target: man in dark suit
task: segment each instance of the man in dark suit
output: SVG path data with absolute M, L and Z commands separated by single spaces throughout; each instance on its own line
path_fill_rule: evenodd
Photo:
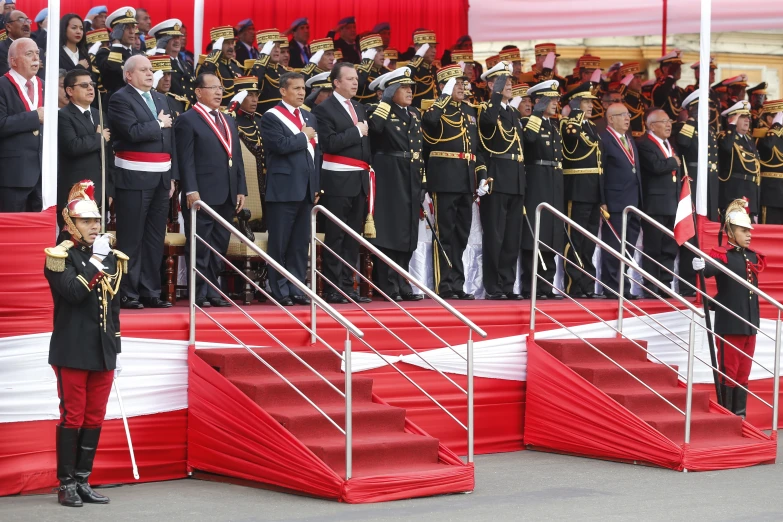
M 0 43 L 0 75 L 6 74 L 11 67 L 9 57 L 9 49 L 12 43 L 17 40 L 23 38 L 31 38 L 31 22 L 24 12 L 18 10 L 14 10 L 6 17 L 3 28 L 6 30 L 7 38 Z M 40 57 L 43 58 L 43 52 Z
M 290 51 L 290 57 L 288 66 L 293 69 L 302 69 L 308 64 L 311 56 L 311 52 L 308 45 L 310 38 L 310 28 L 308 19 L 306 17 L 295 20 L 292 24 L 289 30 L 292 36 L 289 47 Z
M 334 90 L 333 94 L 313 110 L 318 122 L 320 142 L 324 155 L 324 163 L 322 167 L 321 186 L 324 192 L 323 205 L 358 233 L 362 233 L 362 224 L 366 214 L 369 189 L 369 164 L 371 152 L 365 106 L 352 101 L 358 89 L 358 74 L 351 64 L 343 62 L 335 65 L 330 75 Z M 325 244 L 338 255 L 353 266 L 358 266 L 359 244 L 328 219 L 325 226 Z M 331 254 L 324 252 L 323 276 L 359 302 L 369 302 L 369 299 L 360 296 L 353 290 L 354 280 L 353 273 Z M 333 303 L 344 303 L 348 301 L 329 286 L 326 300 Z
M 10 72 L 0 78 L 0 164 L 0 212 L 38 212 L 42 210 L 41 176 L 41 154 L 44 112 L 43 105 L 43 81 L 36 76 L 40 66 L 39 50 L 34 41 L 28 38 L 19 38 L 9 48 L 9 60 L 11 67 Z
M 640 161 L 644 199 L 643 210 L 667 229 L 673 230 L 681 186 L 681 161 L 674 151 L 668 140 L 672 130 L 672 122 L 669 118 L 668 113 L 662 110 L 655 110 L 648 114 L 646 121 L 648 133 L 637 141 Z M 666 285 L 671 283 L 673 276 L 653 261 L 654 260 L 670 271 L 674 272 L 674 262 L 678 252 L 678 246 L 674 239 L 664 234 L 648 223 L 643 222 L 643 251 L 653 260 L 644 257 L 642 265 L 645 271 Z M 654 287 L 647 285 L 650 290 L 655 291 Z
M 619 240 L 614 234 L 622 234 L 622 212 L 628 206 L 640 207 L 643 202 L 639 155 L 635 142 L 628 136 L 631 118 L 630 113 L 624 103 L 614 103 L 608 107 L 606 113 L 607 127 L 600 135 L 600 142 L 603 177 L 601 210 L 606 215 L 614 231 L 603 225 L 601 236 L 603 241 L 619 252 L 621 249 Z M 601 257 L 601 281 L 607 287 L 617 292 L 621 275 L 619 260 L 603 251 Z M 639 235 L 640 221 L 636 215 L 629 215 L 628 219 L 626 239 L 630 245 L 635 245 Z M 626 298 L 630 298 L 630 281 L 626 280 L 624 284 Z M 604 296 L 617 299 L 617 295 L 604 288 Z M 631 256 L 636 251 L 631 247 L 626 247 Z
M 128 85 L 112 94 L 108 109 L 108 126 L 112 131 L 112 143 L 115 154 L 115 210 L 117 221 L 118 246 L 131 257 L 127 273 L 122 282 L 122 306 L 126 308 L 166 308 L 172 304 L 160 300 L 161 281 L 160 272 L 169 200 L 174 190 L 174 181 L 179 178 L 171 112 L 165 97 L 152 89 L 153 73 L 150 61 L 144 55 L 136 55 L 128 59 L 123 68 Z
M 239 22 L 235 28 L 237 36 L 236 55 L 236 59 L 243 66 L 246 60 L 254 60 L 258 58 L 258 49 L 254 48 L 255 38 L 255 30 L 253 20 L 248 18 Z
M 67 205 L 68 190 L 76 183 L 85 179 L 94 180 L 95 198 L 100 208 L 108 208 L 113 196 L 113 186 L 108 165 L 106 167 L 106 195 L 108 200 L 104 205 L 101 199 L 102 191 L 101 140 L 105 141 L 105 156 L 107 160 L 112 156 L 111 149 L 109 145 L 110 133 L 108 128 L 101 129 L 99 111 L 91 106 L 96 94 L 94 83 L 89 72 L 83 69 L 73 69 L 66 74 L 64 81 L 64 88 L 70 103 L 61 109 L 58 115 L 58 167 L 57 194 L 58 224 L 61 231 L 65 223 L 60 211 Z
M 235 214 L 243 208 L 247 189 L 241 147 L 235 122 L 219 113 L 223 95 L 223 88 L 219 78 L 212 74 L 202 74 L 196 80 L 195 94 L 197 102 L 192 109 L 179 116 L 176 123 L 176 145 L 182 181 L 182 207 L 189 209 L 197 200 L 202 200 L 223 218 L 230 222 Z M 228 248 L 230 233 L 204 212 L 198 212 L 196 219 L 196 230 L 198 235 L 224 256 Z M 219 288 L 218 277 L 223 267 L 222 260 L 200 241 L 196 246 L 196 267 L 213 284 Z M 196 299 L 199 306 L 229 307 L 230 303 L 222 299 L 217 291 L 198 276 L 196 292 Z M 186 236 L 190 236 L 191 225 L 190 212 L 184 212 Z M 194 245 L 188 244 L 185 251 L 189 251 Z
M 280 76 L 280 89 L 282 100 L 277 106 L 269 110 L 261 120 L 261 135 L 267 154 L 266 164 L 267 174 L 266 195 L 269 255 L 283 266 L 303 283 L 305 282 L 311 225 L 310 214 L 319 186 L 320 149 L 316 140 L 317 125 L 315 116 L 300 108 L 304 102 L 305 94 L 304 75 L 288 72 Z M 281 305 L 310 304 L 309 300 L 291 283 L 270 268 L 269 278 L 272 294 Z

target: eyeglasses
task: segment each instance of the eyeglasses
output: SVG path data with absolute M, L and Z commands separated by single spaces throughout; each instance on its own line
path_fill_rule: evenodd
M 208 86 L 203 87 L 198 87 L 201 89 L 213 90 L 217 90 L 220 92 L 226 92 L 226 90 L 224 87 L 220 86 Z
M 667 124 L 665 123 L 671 124 L 675 123 L 674 122 L 674 120 L 668 119 L 664 119 L 666 120 L 658 120 L 650 122 L 650 124 L 662 123 Z
M 72 87 L 80 87 L 84 89 L 88 89 L 86 88 L 91 87 L 95 88 L 96 84 L 95 82 L 84 82 L 80 83 L 76 83 L 71 86 Z
M 628 112 L 623 112 L 625 113 L 620 113 L 612 115 L 609 116 L 612 117 L 622 117 L 622 118 L 626 117 L 630 117 L 630 113 Z
M 20 22 L 23 24 L 23 25 L 32 21 L 28 18 L 26 17 L 20 17 L 15 20 L 9 21 L 9 23 Z

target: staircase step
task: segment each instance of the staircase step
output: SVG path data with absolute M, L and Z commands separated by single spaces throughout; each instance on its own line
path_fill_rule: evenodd
M 607 338 L 586 338 L 585 340 L 577 339 L 536 340 L 536 343 L 552 355 L 567 365 L 586 362 L 609 362 L 606 358 L 584 341 L 589 342 L 606 355 L 618 362 L 638 361 L 642 362 L 647 360 L 647 353 L 634 342 L 647 349 L 647 341 L 632 341 L 627 339 Z
M 737 416 L 718 413 L 693 412 L 691 419 L 691 441 L 742 440 L 742 418 Z M 675 443 L 681 444 L 684 440 L 685 428 L 685 417 L 672 409 L 672 413 L 642 414 L 638 416 Z
M 196 352 L 202 359 L 228 378 L 238 376 L 275 375 L 265 365 L 244 348 L 232 348 L 230 349 L 204 349 Z M 254 351 L 279 372 L 285 376 L 299 374 L 312 373 L 300 362 L 283 348 L 276 347 L 255 348 Z M 290 349 L 314 368 L 322 373 L 326 371 L 339 372 L 341 368 L 341 359 L 327 348 L 320 346 L 309 346 Z
M 386 433 L 380 434 L 358 435 L 353 438 L 352 451 L 353 468 L 357 473 L 385 475 L 391 466 L 406 468 L 438 463 L 438 440 L 432 437 L 405 433 Z M 337 436 L 301 436 L 300 440 L 339 475 L 345 476 L 345 438 L 339 432 Z
M 354 436 L 387 433 L 404 433 L 406 409 L 375 403 L 368 403 L 360 402 L 352 404 L 352 423 Z M 297 437 L 330 436 L 340 433 L 334 425 L 310 405 L 295 407 L 286 404 L 266 408 L 267 413 L 271 415 L 287 429 Z M 345 403 L 321 408 L 326 414 L 342 428 L 345 429 Z
M 600 389 L 620 404 L 636 414 L 647 413 L 665 412 L 669 411 L 677 413 L 671 406 L 637 382 L 627 386 L 617 387 L 619 386 L 604 387 Z M 656 387 L 652 386 L 654 390 L 680 409 L 686 411 L 687 389 L 677 386 Z M 710 391 L 693 390 L 692 412 L 709 412 L 709 405 Z
M 285 406 L 292 408 L 306 406 L 312 408 L 292 387 L 274 374 L 264 376 L 248 376 L 230 377 L 229 380 L 262 408 Z M 318 406 L 322 408 L 328 405 L 344 405 L 345 399 L 315 374 L 310 373 L 305 375 L 284 375 L 288 380 Z M 373 379 L 360 376 L 352 376 L 352 395 L 354 402 L 371 403 Z M 345 378 L 344 374 L 332 372 L 322 374 L 326 379 L 341 391 L 345 391 Z
M 622 369 L 607 361 L 592 363 L 583 362 L 568 365 L 571 369 L 589 381 L 594 385 L 600 388 L 612 386 L 623 386 L 639 382 Z M 663 365 L 650 362 L 622 362 L 623 368 L 651 387 L 662 386 L 676 386 L 678 377 L 676 373 Z

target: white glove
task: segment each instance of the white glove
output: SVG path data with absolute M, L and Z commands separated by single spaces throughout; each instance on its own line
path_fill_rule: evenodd
M 217 51 L 222 52 L 222 48 L 224 41 L 224 37 L 222 37 L 215 41 L 215 42 L 212 47 L 212 52 Z
M 776 124 L 783 124 L 783 112 L 778 112 L 775 116 L 773 120 L 773 125 Z
M 694 257 L 692 260 L 692 266 L 693 270 L 698 271 L 700 271 L 704 269 L 706 265 L 705 260 L 699 257 Z
M 116 366 L 114 372 L 114 378 L 117 379 L 122 371 L 123 368 L 121 363 L 120 354 L 116 354 Z
M 260 52 L 260 54 L 266 55 L 270 55 L 272 50 L 275 46 L 275 42 L 274 41 L 270 41 L 265 43 Z
M 319 50 L 310 57 L 309 63 L 316 65 L 317 65 L 323 56 L 324 55 L 324 51 L 323 50 Z
M 465 69 L 465 62 L 458 62 L 458 64 L 462 72 L 464 73 Z
M 102 261 L 111 251 L 111 236 L 108 234 L 102 234 L 98 236 L 93 244 L 92 250 L 94 255 L 98 256 Z
M 512 99 L 509 103 L 513 108 L 518 109 L 519 105 L 521 103 L 522 99 L 523 98 L 518 96 L 513 98 Z
M 388 68 L 389 64 L 391 63 L 391 59 L 387 58 L 385 60 L 384 58 L 383 66 L 387 68 Z
M 162 78 L 164 74 L 163 71 L 157 71 L 153 73 L 153 89 L 156 89 L 159 82 Z
M 477 195 L 480 197 L 484 196 L 488 194 L 488 184 L 486 179 L 482 179 L 477 190 Z
M 601 79 L 601 75 L 602 73 L 601 69 L 595 69 L 591 77 L 590 82 L 595 83 L 600 83 Z
M 147 56 L 152 56 L 158 53 L 159 49 L 155 48 L 150 49 L 146 50 L 144 54 Z
M 625 85 L 626 87 L 630 84 L 634 77 L 634 75 L 632 74 L 628 74 L 621 80 L 621 84 Z
M 572 108 L 568 105 L 566 105 L 562 107 L 561 112 L 561 117 L 566 118 L 570 115 L 571 109 Z
M 377 49 L 373 48 L 365 50 L 361 55 L 361 58 L 364 59 L 374 60 L 374 59 L 377 54 Z
M 456 84 L 457 78 L 452 78 L 448 80 L 443 89 L 442 94 L 447 96 L 451 96 L 454 88 Z
M 545 69 L 554 69 L 556 57 L 554 52 L 549 52 L 546 57 L 543 63 L 542 68 Z
M 421 45 L 421 47 L 416 51 L 415 55 L 419 57 L 423 57 L 426 53 L 430 47 L 429 44 L 425 43 Z
M 96 42 L 89 48 L 88 53 L 91 55 L 96 55 L 101 46 L 101 42 Z
M 240 105 L 244 100 L 247 96 L 248 91 L 242 91 L 233 96 L 229 103 L 229 107 L 230 106 L 235 102 Z

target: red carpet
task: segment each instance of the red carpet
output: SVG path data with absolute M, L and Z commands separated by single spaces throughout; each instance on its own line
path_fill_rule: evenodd
M 708 391 L 696 390 L 693 396 L 690 445 L 684 444 L 684 416 L 581 340 L 540 340 L 528 343 L 528 390 L 525 443 L 539 448 L 623 461 L 639 461 L 679 470 L 686 469 L 694 471 L 743 467 L 763 463 L 773 463 L 776 457 L 776 441 L 710 401 Z M 685 409 L 686 391 L 674 372 L 662 365 L 648 361 L 645 352 L 630 341 L 622 339 L 589 339 L 591 343 L 682 410 Z

